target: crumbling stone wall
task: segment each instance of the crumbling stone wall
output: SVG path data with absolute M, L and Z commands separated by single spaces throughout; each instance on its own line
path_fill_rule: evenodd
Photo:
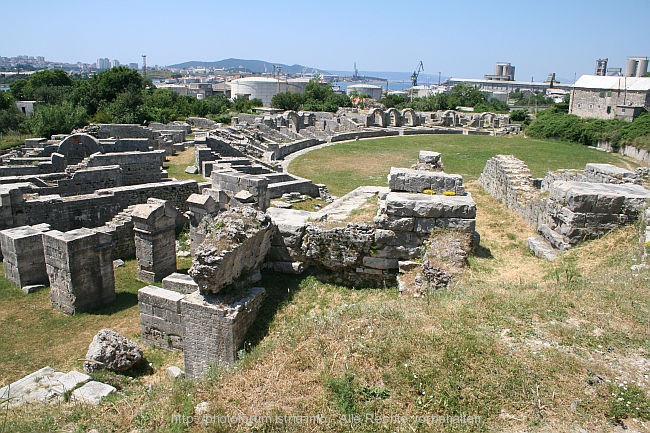
M 131 205 L 145 203 L 148 198 L 156 198 L 170 201 L 177 208 L 183 211 L 187 210 L 186 200 L 193 193 L 198 193 L 198 185 L 196 181 L 187 180 L 185 181 L 172 181 L 120 187 L 96 191 L 95 193 L 77 196 L 63 197 L 57 195 L 26 198 L 21 190 L 21 184 L 16 184 L 4 186 L 0 184 L 0 214 L 7 217 L 0 219 L 0 229 L 10 228 L 21 225 L 34 225 L 45 222 L 51 225 L 54 229 L 64 231 L 82 227 L 96 227 L 104 224 L 112 219 L 117 213 Z
M 117 165 L 121 168 L 122 172 L 123 185 L 133 185 L 159 182 L 163 179 L 162 168 L 166 153 L 162 150 L 155 150 L 150 152 L 127 152 L 100 154 L 101 153 L 94 154 L 89 157 L 87 163 L 87 167 L 97 167 L 111 165 Z
M 511 155 L 497 155 L 487 162 L 479 181 L 489 193 L 506 204 L 509 208 L 523 216 L 526 221 L 540 233 L 546 243 L 558 250 L 565 250 L 585 240 L 598 238 L 616 227 L 627 224 L 637 219 L 646 200 L 650 198 L 650 192 L 638 184 L 638 174 L 607 164 L 588 164 L 584 172 L 568 170 L 548 174 L 544 179 L 534 181 L 526 164 Z M 550 258 L 554 254 L 537 240 L 528 243 L 538 255 Z M 535 189 L 536 183 L 541 189 Z
M 250 207 L 240 207 L 218 214 L 210 224 L 209 231 L 203 242 L 196 250 L 192 266 L 188 272 L 194 279 L 202 292 L 215 294 L 236 283 L 241 286 L 255 282 L 259 280 L 259 271 L 271 244 L 272 228 L 270 218 L 262 212 L 257 211 Z

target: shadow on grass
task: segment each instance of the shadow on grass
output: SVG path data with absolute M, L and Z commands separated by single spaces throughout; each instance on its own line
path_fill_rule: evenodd
M 138 298 L 137 293 L 123 292 L 117 292 L 116 295 L 116 299 L 111 303 L 107 305 L 92 311 L 88 314 L 95 315 L 111 315 L 120 311 L 128 309 L 138 304 Z
M 253 347 L 259 344 L 268 333 L 270 325 L 279 309 L 284 305 L 292 301 L 294 296 L 300 288 L 300 284 L 307 276 L 307 274 L 297 275 L 291 275 L 268 272 L 263 272 L 263 278 L 259 285 L 266 289 L 266 298 L 262 304 L 255 321 L 249 329 L 244 340 L 247 344 Z
M 492 254 L 490 249 L 485 247 L 484 246 L 479 244 L 474 250 L 472 254 L 475 257 L 481 258 L 490 259 L 494 258 Z

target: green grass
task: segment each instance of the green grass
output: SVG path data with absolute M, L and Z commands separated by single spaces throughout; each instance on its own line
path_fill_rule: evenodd
M 488 159 L 498 154 L 512 154 L 527 163 L 534 177 L 543 177 L 547 171 L 563 168 L 571 169 L 583 169 L 587 162 L 609 163 L 634 167 L 639 165 L 616 154 L 611 154 L 595 150 L 582 145 L 565 142 L 532 139 L 519 136 L 492 137 L 488 136 L 428 135 L 409 137 L 393 137 L 349 142 L 312 151 L 295 159 L 288 168 L 291 173 L 310 179 L 316 183 L 323 183 L 327 185 L 331 193 L 340 196 L 361 185 L 386 185 L 390 167 L 408 167 L 417 161 L 418 150 L 440 151 L 446 172 L 463 175 L 465 182 L 477 179 L 484 167 Z
M 29 135 L 13 133 L 9 134 L 0 134 L 0 150 L 3 150 L 18 146 L 23 145 L 26 139 L 32 137 Z
M 174 178 L 178 180 L 195 180 L 198 182 L 204 182 L 207 180 L 200 174 L 191 174 L 185 173 L 185 169 L 189 166 L 195 165 L 195 157 L 194 146 L 187 149 L 172 156 L 167 157 L 163 167 L 167 171 L 170 178 Z

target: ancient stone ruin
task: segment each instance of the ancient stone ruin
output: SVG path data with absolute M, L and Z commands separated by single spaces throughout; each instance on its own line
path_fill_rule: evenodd
M 543 179 L 533 179 L 527 166 L 512 155 L 497 155 L 488 161 L 479 179 L 482 186 L 492 195 L 503 202 L 511 209 L 520 214 L 540 235 L 527 241 L 529 247 L 540 257 L 553 258 L 556 252 L 568 249 L 583 241 L 598 238 L 615 228 L 637 220 L 645 208 L 650 197 L 650 191 L 641 186 L 642 180 L 638 173 L 607 164 L 587 164 L 584 171 L 571 170 L 548 173 Z
M 257 286 L 261 278 L 260 270 L 264 268 L 283 273 L 301 273 L 309 269 L 322 279 L 355 287 L 396 285 L 400 270 L 413 273 L 416 283 L 413 296 L 421 296 L 433 290 L 448 286 L 465 264 L 472 245 L 476 245 L 475 227 L 476 205 L 463 186 L 461 176 L 443 173 L 440 155 L 434 152 L 421 152 L 418 163 L 411 169 L 391 169 L 388 187 L 361 187 L 317 212 L 298 211 L 271 207 L 262 212 L 263 203 L 244 204 L 231 198 L 241 192 L 236 189 L 222 190 L 223 184 L 213 182 L 212 187 L 188 198 L 193 231 L 192 239 L 193 263 L 188 276 L 173 274 L 163 279 L 163 287 L 147 286 L 138 293 L 143 341 L 165 349 L 184 350 L 186 375 L 193 377 L 205 374 L 210 366 L 235 361 L 246 334 L 265 298 L 265 289 Z M 367 222 L 348 222 L 350 211 L 373 201 L 377 203 Z

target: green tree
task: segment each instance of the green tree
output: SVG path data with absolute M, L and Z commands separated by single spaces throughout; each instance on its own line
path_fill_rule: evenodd
M 286 92 L 282 92 L 274 95 L 271 101 L 271 105 L 272 107 L 284 110 L 291 110 L 298 111 L 301 107 L 304 102 L 304 94 L 294 93 L 288 91 Z
M 389 94 L 380 99 L 379 102 L 387 108 L 394 108 L 401 109 L 406 107 L 407 101 L 405 97 L 401 95 L 395 94 Z
M 449 94 L 453 101 L 457 101 L 456 105 L 472 107 L 480 103 L 488 103 L 488 98 L 487 93 L 480 91 L 477 87 L 464 84 L 457 84 L 450 90 Z
M 49 137 L 54 134 L 69 134 L 73 129 L 81 127 L 87 124 L 88 116 L 83 108 L 66 101 L 58 105 L 50 105 L 44 104 L 36 106 L 34 117 L 27 122 L 32 132 L 38 136 Z
M 7 92 L 0 91 L 0 133 L 5 133 L 11 131 L 15 131 L 19 130 L 21 123 L 24 119 L 24 117 L 17 108 L 14 100 L 11 94 Z
M 90 115 L 94 115 L 100 107 L 105 107 L 114 101 L 120 94 L 120 105 L 127 101 L 136 101 L 146 87 L 151 85 L 150 81 L 146 80 L 136 71 L 126 67 L 121 66 L 104 71 L 93 76 L 86 82 L 76 88 L 73 98 L 74 102 L 83 106 Z M 128 97 L 124 96 L 125 92 L 130 95 Z

